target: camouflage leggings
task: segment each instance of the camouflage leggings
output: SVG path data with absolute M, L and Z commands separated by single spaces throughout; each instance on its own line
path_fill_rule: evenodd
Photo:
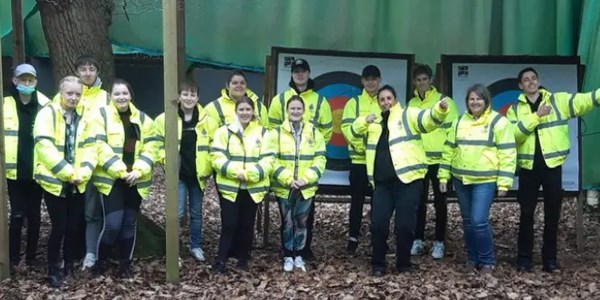
M 307 221 L 311 204 L 313 198 L 304 199 L 301 193 L 293 193 L 296 194 L 289 199 L 278 197 L 279 206 L 282 219 L 282 244 L 287 252 L 298 251 L 303 249 L 306 241 L 307 227 Z

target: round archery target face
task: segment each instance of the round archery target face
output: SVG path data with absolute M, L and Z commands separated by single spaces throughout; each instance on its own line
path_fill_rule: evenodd
M 335 159 L 349 159 L 348 146 L 346 141 L 341 131 L 341 125 L 344 107 L 348 100 L 353 97 L 361 94 L 362 90 L 362 86 L 360 76 L 350 72 L 339 71 L 337 72 L 331 72 L 323 74 L 315 78 L 315 90 L 321 95 L 327 98 L 329 104 L 332 112 L 333 132 L 332 137 L 327 146 L 327 157 Z
M 492 97 L 492 108 L 501 114 L 505 115 L 510 106 L 516 102 L 521 92 L 519 88 L 517 78 L 506 78 L 497 81 L 488 86 L 488 90 L 489 90 Z

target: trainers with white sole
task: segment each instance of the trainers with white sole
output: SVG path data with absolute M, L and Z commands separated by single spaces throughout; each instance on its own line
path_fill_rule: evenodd
M 95 266 L 96 260 L 96 255 L 92 253 L 87 253 L 83 261 L 82 266 L 82 270 L 89 269 L 90 269 Z
M 414 240 L 413 243 L 411 250 L 411 255 L 413 256 L 417 256 L 422 254 L 423 250 L 423 245 L 422 240 L 418 239 L 416 240 Z
M 305 264 L 301 256 L 296 256 L 294 260 L 294 266 L 299 269 L 300 269 L 304 272 L 306 272 Z
M 293 269 L 294 265 L 294 261 L 292 257 L 284 257 L 283 268 L 285 272 L 291 272 Z
M 205 256 L 204 258 L 203 250 L 200 248 L 194 248 L 190 250 L 190 252 L 191 256 L 196 260 L 201 262 L 205 261 Z
M 444 246 L 443 242 L 439 241 L 434 241 L 431 253 L 431 256 L 435 259 L 443 259 L 444 255 Z

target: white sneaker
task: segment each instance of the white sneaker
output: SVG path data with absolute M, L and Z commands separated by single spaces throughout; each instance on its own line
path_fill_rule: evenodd
M 413 243 L 411 250 L 411 254 L 412 256 L 416 256 L 421 255 L 423 251 L 423 247 L 422 240 L 418 239 L 416 240 L 414 240 Z
M 435 241 L 432 248 L 431 255 L 434 259 L 442 259 L 444 256 L 444 246 L 443 242 L 437 241 Z
M 205 261 L 205 256 L 204 258 L 203 250 L 200 248 L 194 248 L 190 250 L 190 252 L 191 256 L 198 261 L 202 262 Z
M 91 253 L 87 253 L 83 261 L 82 266 L 82 270 L 89 269 L 90 269 L 94 266 L 96 261 L 96 257 L 95 254 Z
M 306 272 L 305 264 L 301 256 L 296 256 L 294 260 L 294 266 L 299 269 L 300 269 L 304 272 Z
M 283 268 L 285 272 L 290 272 L 293 270 L 294 264 L 294 259 L 293 261 L 292 257 L 284 257 L 284 261 Z

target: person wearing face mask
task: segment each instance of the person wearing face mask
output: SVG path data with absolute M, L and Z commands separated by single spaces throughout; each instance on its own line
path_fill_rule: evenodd
M 367 176 L 365 155 L 366 147 L 366 143 L 362 136 L 355 136 L 352 130 L 352 123 L 359 117 L 371 114 L 379 115 L 381 112 L 377 99 L 377 93 L 381 80 L 381 74 L 379 68 L 373 65 L 369 65 L 364 68 L 362 72 L 361 79 L 363 86 L 363 90 L 361 94 L 348 100 L 344 107 L 341 130 L 348 144 L 348 148 L 352 162 L 349 178 L 351 189 L 351 204 L 349 214 L 349 222 L 350 226 L 347 248 L 348 253 L 354 254 L 358 247 L 358 239 L 362 222 L 363 210 L 366 195 L 370 188 Z
M 414 235 L 418 205 L 421 197 L 423 180 L 427 172 L 426 160 L 421 135 L 440 127 L 448 114 L 448 105 L 445 99 L 441 99 L 433 108 L 426 110 L 421 110 L 414 108 L 402 108 L 396 99 L 396 92 L 391 86 L 386 85 L 378 90 L 378 101 L 382 112 L 379 116 L 373 113 L 359 117 L 352 123 L 352 129 L 356 134 L 365 136 L 367 140 L 366 161 L 368 178 L 374 189 L 371 212 L 371 229 L 373 253 L 372 260 L 372 275 L 378 277 L 383 276 L 386 272 L 385 258 L 387 251 L 387 240 L 389 233 L 389 226 L 391 215 L 395 212 L 394 224 L 396 237 L 396 269 L 400 272 L 409 272 L 413 270 L 410 260 L 410 251 Z
M 489 213 L 496 190 L 499 197 L 504 197 L 512 185 L 515 171 L 517 154 L 513 129 L 511 123 L 503 116 L 492 110 L 491 105 L 491 95 L 485 86 L 478 84 L 467 89 L 466 103 L 467 111 L 457 120 L 453 123 L 447 134 L 442 160 L 440 164 L 438 175 L 440 181 L 439 186 L 441 192 L 447 193 L 447 184 L 452 174 L 454 187 L 457 196 L 463 221 L 464 237 L 468 256 L 466 269 L 470 270 L 479 269 L 481 276 L 491 275 L 495 264 L 495 259 L 491 226 L 489 222 Z
M 311 123 L 304 120 L 304 100 L 299 96 L 293 95 L 287 103 L 287 115 L 286 120 L 279 128 L 271 130 L 268 137 L 268 148 L 274 155 L 273 172 L 271 182 L 271 187 L 279 203 L 280 212 L 282 217 L 282 241 L 284 256 L 283 269 L 287 272 L 292 271 L 294 267 L 306 271 L 304 262 L 300 254 L 305 245 L 306 239 L 306 226 L 310 207 L 318 187 L 318 181 L 325 169 L 326 160 L 324 140 L 320 133 Z
M 51 103 L 40 110 L 36 117 L 34 129 L 34 161 L 36 166 L 34 177 L 39 185 L 44 189 L 44 196 L 51 223 L 51 228 L 48 244 L 48 268 L 49 282 L 52 287 L 61 287 L 63 277 L 59 274 L 61 261 L 59 257 L 62 249 L 64 260 L 64 277 L 73 275 L 74 265 L 77 254 L 78 229 L 83 227 L 84 201 L 84 193 L 88 182 L 97 163 L 97 156 L 95 142 L 95 130 L 88 117 L 78 105 L 84 86 L 79 78 L 69 75 L 61 80 L 59 85 L 60 101 Z
M 240 70 L 235 70 L 229 76 L 225 88 L 221 90 L 221 97 L 218 98 L 209 103 L 205 108 L 207 115 L 217 121 L 219 126 L 227 125 L 233 122 L 236 114 L 235 109 L 235 105 L 241 98 L 246 97 L 250 98 L 254 104 L 254 109 L 257 119 L 261 125 L 266 128 L 268 125 L 267 109 L 257 95 L 247 87 L 247 81 L 245 73 Z
M 185 212 L 186 202 L 189 208 L 190 244 L 190 255 L 198 261 L 204 261 L 205 257 L 202 248 L 202 212 L 204 193 L 206 181 L 212 172 L 211 164 L 209 158 L 209 149 L 212 137 L 218 126 L 216 121 L 209 117 L 198 103 L 198 87 L 192 82 L 181 82 L 179 89 L 178 129 L 179 151 L 179 199 L 178 216 L 180 224 Z M 164 143 L 165 129 L 165 114 L 163 113 L 155 119 L 155 128 L 159 141 L 157 145 L 158 149 L 158 161 L 164 165 L 166 155 Z
M 306 106 L 304 120 L 312 123 L 315 128 L 320 131 L 324 139 L 326 145 L 331 138 L 333 131 L 332 113 L 330 107 L 326 98 L 315 91 L 315 83 L 310 77 L 310 68 L 309 64 L 305 59 L 297 58 L 291 63 L 291 78 L 289 84 L 290 88 L 276 96 L 271 100 L 269 108 L 269 128 L 274 129 L 282 124 L 286 116 L 285 108 L 286 104 L 293 95 L 299 95 L 304 101 Z M 313 200 L 311 207 L 307 225 L 307 238 L 305 247 L 301 254 L 305 260 L 314 260 L 315 256 L 311 248 L 312 240 L 312 231 L 314 223 L 315 206 Z
M 104 271 L 106 257 L 111 247 L 118 243 L 119 278 L 133 278 L 131 264 L 136 235 L 136 219 L 142 199 L 147 199 L 150 193 L 152 181 L 152 170 L 156 158 L 157 140 L 152 119 L 142 111 L 138 110 L 132 102 L 134 95 L 129 83 L 120 79 L 115 79 L 110 92 L 111 104 L 101 108 L 93 120 L 97 132 L 98 166 L 95 170 L 92 181 L 102 195 L 101 200 L 104 224 L 99 240 L 98 261 L 92 270 L 95 276 L 101 275 Z
M 446 194 L 440 191 L 437 175 L 446 137 L 446 132 L 454 120 L 456 120 L 458 115 L 456 104 L 452 99 L 438 92 L 436 88 L 432 85 L 433 80 L 431 67 L 423 64 L 417 64 L 413 70 L 412 75 L 413 83 L 415 87 L 414 93 L 414 97 L 408 102 L 408 106 L 423 109 L 428 109 L 433 107 L 440 99 L 445 98 L 449 106 L 449 112 L 444 123 L 441 127 L 431 132 L 422 135 L 428 169 L 427 175 L 424 180 L 424 187 L 417 217 L 417 224 L 415 236 L 411 250 L 411 255 L 421 255 L 423 251 L 423 245 L 427 208 L 427 202 L 429 194 L 429 182 L 431 181 L 434 194 L 434 205 L 436 217 L 435 226 L 435 238 L 431 250 L 431 256 L 435 259 L 442 259 L 444 256 L 444 244 L 447 222 L 447 201 Z
M 542 254 L 543 271 L 551 273 L 559 268 L 557 257 L 557 239 L 558 225 L 562 203 L 562 165 L 565 161 L 570 150 L 568 119 L 579 117 L 600 106 L 600 88 L 591 92 L 573 94 L 562 92 L 552 93 L 545 89 L 541 88 L 537 71 L 533 68 L 529 67 L 519 71 L 517 78 L 522 92 L 519 96 L 518 101 L 509 108 L 506 115 L 513 124 L 517 146 L 517 162 L 520 167 L 517 198 L 521 210 L 519 226 L 517 266 L 518 271 L 531 272 L 534 233 L 533 229 L 535 212 L 540 186 L 542 186 L 544 206 L 544 228 Z
M 226 273 L 228 257 L 233 256 L 238 259 L 237 268 L 243 271 L 249 271 L 249 262 L 253 239 L 253 231 L 258 203 L 262 202 L 269 189 L 269 175 L 271 171 L 272 155 L 268 150 L 266 141 L 267 129 L 261 126 L 255 116 L 253 101 L 246 96 L 237 101 L 235 105 L 236 117 L 231 124 L 220 127 L 215 133 L 210 152 L 210 159 L 213 168 L 216 173 L 216 182 L 221 210 L 221 231 L 216 261 L 213 266 L 213 271 L 220 273 Z
M 43 190 L 33 179 L 34 163 L 34 149 L 33 129 L 36 116 L 41 108 L 52 101 L 36 89 L 37 81 L 37 73 L 34 67 L 28 64 L 21 64 L 15 68 L 12 81 L 14 85 L 9 96 L 4 97 L 3 106 L 6 170 L 7 185 L 10 203 L 9 248 L 10 270 L 13 275 L 20 261 L 21 235 L 24 219 L 28 219 L 26 261 L 27 266 L 32 267 L 37 264 L 36 254 L 40 228 L 40 209 Z

